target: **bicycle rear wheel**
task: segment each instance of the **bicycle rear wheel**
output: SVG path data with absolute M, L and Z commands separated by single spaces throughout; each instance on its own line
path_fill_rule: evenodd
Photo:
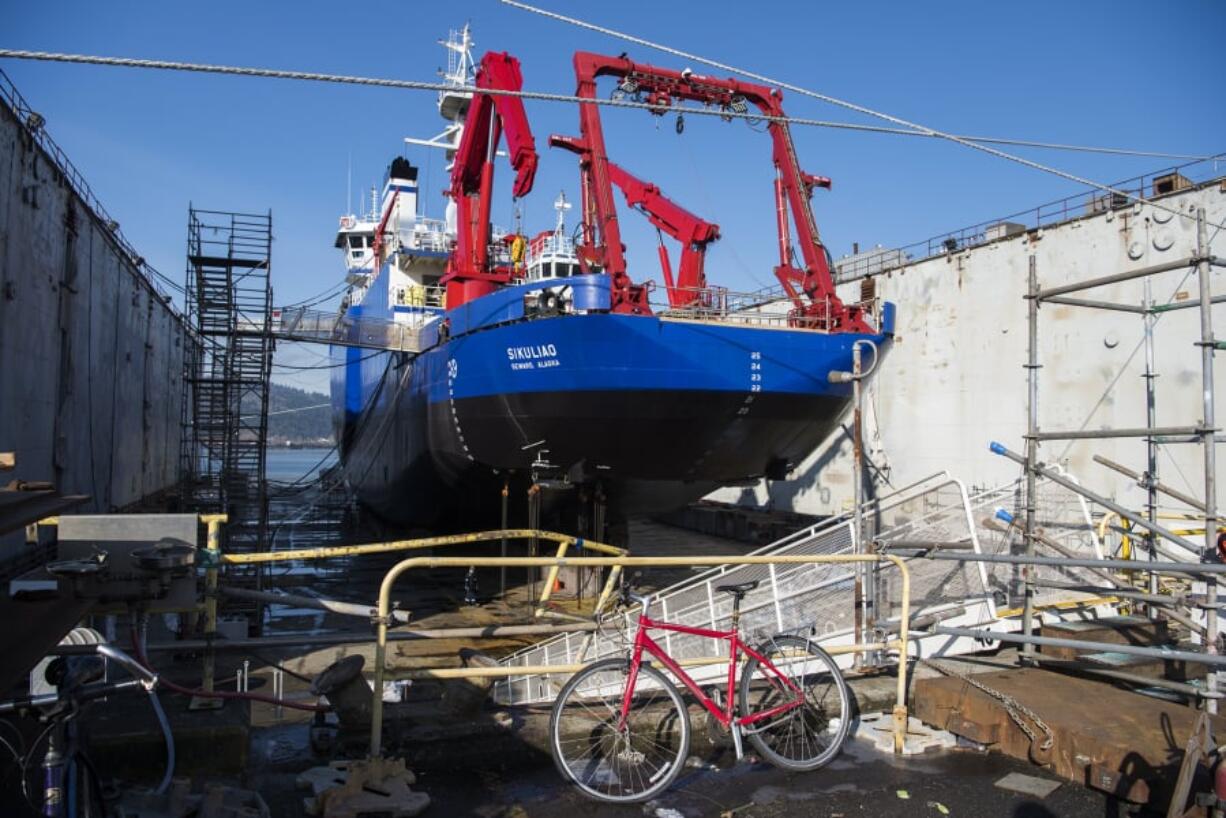
M 562 689 L 554 705 L 550 723 L 552 753 L 560 773 L 586 795 L 600 801 L 623 803 L 647 800 L 666 789 L 681 771 L 688 753 L 690 728 L 687 710 L 676 688 L 660 671 L 646 664 L 641 665 L 625 727 L 619 730 L 621 704 L 628 679 L 629 660 L 609 659 L 593 663 L 575 674 Z
M 837 755 L 847 735 L 851 716 L 850 696 L 841 673 L 832 657 L 811 641 L 797 636 L 776 635 L 758 647 L 758 651 L 778 672 L 774 672 L 751 656 L 743 669 L 739 687 L 739 703 L 741 716 L 768 710 L 798 701 L 798 705 L 767 719 L 741 727 L 742 731 L 764 759 L 783 769 L 802 771 L 818 769 Z

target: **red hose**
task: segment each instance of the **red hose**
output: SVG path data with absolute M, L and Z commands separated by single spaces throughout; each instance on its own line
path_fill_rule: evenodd
M 311 712 L 327 712 L 331 710 L 329 706 L 290 701 L 254 693 L 238 691 L 206 691 L 199 689 L 191 689 L 172 682 L 158 674 L 158 683 L 173 691 L 184 695 L 222 699 L 242 699 L 260 702 Z M 136 629 L 134 627 L 131 632 L 133 648 L 138 660 L 153 673 L 157 674 L 145 654 Z

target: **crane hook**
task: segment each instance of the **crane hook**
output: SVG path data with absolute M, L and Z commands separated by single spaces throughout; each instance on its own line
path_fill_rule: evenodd
M 684 118 L 682 114 L 678 113 L 675 125 L 675 130 L 678 135 L 682 134 L 685 127 Z

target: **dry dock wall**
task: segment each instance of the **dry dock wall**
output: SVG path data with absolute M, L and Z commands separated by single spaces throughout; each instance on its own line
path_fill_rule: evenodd
M 1026 429 L 1027 283 L 1029 257 L 1035 254 L 1040 287 L 1051 287 L 1193 256 L 1196 244 L 1195 209 L 1205 207 L 1209 223 L 1226 223 L 1226 181 L 1216 180 L 1158 200 L 1182 214 L 1176 217 L 1148 205 L 1131 205 L 918 261 L 875 278 L 878 296 L 897 304 L 899 341 L 886 357 L 868 392 L 865 433 L 868 453 L 898 488 L 944 468 L 973 487 L 995 486 L 1020 476 L 1020 468 L 988 452 L 988 441 L 998 440 L 1021 453 Z M 1039 312 L 1039 422 L 1041 430 L 1098 429 L 1146 426 L 1142 316 L 1044 303 Z M 840 513 L 851 507 L 850 437 L 837 433 L 799 467 L 791 480 L 714 493 L 713 499 L 818 514 Z M 1198 425 L 1203 415 L 1198 309 L 1161 314 L 1155 332 L 1158 425 Z M 1063 464 L 1086 485 L 1140 509 L 1145 495 L 1134 483 L 1091 461 L 1096 453 L 1143 472 L 1146 466 L 1145 442 L 1135 439 L 1043 443 L 1039 453 L 1044 462 Z M 1160 479 L 1193 496 L 1203 497 L 1204 465 L 1199 445 L 1164 445 L 1158 461 Z M 1181 269 L 1152 278 L 1153 296 L 1158 303 L 1198 298 L 1197 276 Z M 1072 295 L 1140 306 L 1144 284 L 1139 279 Z M 1218 353 L 1215 365 L 1216 423 L 1226 426 L 1226 355 Z M 1211 254 L 1226 255 L 1226 232 L 1209 228 Z M 1217 338 L 1226 338 L 1226 303 L 1212 307 Z M 1226 294 L 1226 272 L 1213 268 L 1212 294 Z M 1221 463 L 1226 447 L 1219 446 L 1218 508 L 1226 499 Z M 842 286 L 842 297 L 858 300 L 859 282 Z M 878 492 L 890 490 L 878 480 Z
M 16 452 L 17 468 L 3 477 L 31 481 L 52 481 L 60 491 L 92 495 L 84 510 L 119 509 L 173 484 L 177 479 L 181 415 L 184 324 L 166 298 L 157 292 L 131 253 L 82 196 L 79 178 L 69 172 L 62 156 L 53 156 L 8 103 L 15 101 L 10 87 L 0 98 L 0 451 Z

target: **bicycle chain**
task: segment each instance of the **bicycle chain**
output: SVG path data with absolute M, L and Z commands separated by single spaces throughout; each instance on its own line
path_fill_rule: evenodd
M 969 675 L 938 664 L 928 659 L 920 658 L 919 662 L 941 673 L 961 680 L 1002 703 L 1009 716 L 1028 738 L 1033 746 L 1039 738 L 1021 717 L 1024 716 L 1032 721 L 1036 727 L 1043 731 L 1045 738 L 1038 746 L 1039 752 L 1046 752 L 1054 745 L 1054 734 L 1050 727 L 1032 710 L 1008 695 L 976 680 Z

